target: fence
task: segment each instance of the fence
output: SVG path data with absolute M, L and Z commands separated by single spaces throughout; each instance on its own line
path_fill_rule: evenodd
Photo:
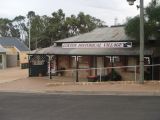
M 121 66 L 113 67 L 95 68 L 91 68 L 75 69 L 59 70 L 55 72 L 56 73 L 50 75 L 50 78 L 52 75 L 61 76 L 61 80 L 63 76 L 64 81 L 65 80 L 67 79 L 71 81 L 82 82 L 92 82 L 117 81 L 133 81 L 137 82 L 139 79 L 139 65 L 135 65 L 137 66 Z M 155 64 L 153 65 L 144 65 L 144 76 L 145 80 L 159 80 L 160 78 L 160 64 Z

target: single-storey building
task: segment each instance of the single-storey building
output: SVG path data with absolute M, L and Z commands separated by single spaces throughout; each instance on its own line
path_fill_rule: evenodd
M 98 28 L 88 33 L 83 34 L 61 40 L 56 41 L 54 45 L 50 47 L 33 51 L 29 56 L 29 76 L 38 76 L 38 70 L 46 75 L 48 70 L 48 65 L 52 66 L 51 67 L 51 72 L 53 68 L 53 72 L 60 70 L 68 70 L 63 75 L 68 76 L 77 76 L 76 80 L 78 81 L 78 78 L 87 78 L 91 76 L 104 76 L 109 75 L 113 78 L 113 72 L 117 74 L 121 80 L 130 80 L 134 79 L 139 76 L 139 66 L 138 68 L 139 60 L 139 46 L 135 39 L 128 37 L 125 33 L 124 26 L 118 27 L 112 27 Z M 147 79 L 160 79 L 159 71 L 157 74 L 156 71 L 160 68 L 158 67 L 153 68 L 149 65 L 154 64 L 158 64 L 160 59 L 159 60 L 159 56 L 158 49 L 150 46 L 145 46 L 144 55 L 145 56 L 144 61 L 145 65 L 148 65 L 145 68 L 145 74 L 147 71 L 149 75 Z M 80 69 L 74 72 L 69 70 L 73 70 L 74 69 Z M 115 68 L 118 66 L 120 68 Z
M 6 67 L 6 52 L 5 48 L 3 48 L 0 44 L 0 69 L 5 69 Z
M 28 56 L 29 50 L 28 48 L 20 39 L 12 37 L 0 37 L 0 45 L 4 48 L 6 49 L 6 63 L 7 67 L 13 67 L 20 66 L 24 64 L 27 64 L 28 62 Z

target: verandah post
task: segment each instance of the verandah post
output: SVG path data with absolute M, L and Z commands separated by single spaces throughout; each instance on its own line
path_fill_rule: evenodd
M 79 82 L 78 75 L 78 57 L 76 55 L 76 82 Z

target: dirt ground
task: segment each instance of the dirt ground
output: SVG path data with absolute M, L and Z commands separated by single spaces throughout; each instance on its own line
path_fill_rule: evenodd
M 9 68 L 2 70 L 0 70 L 0 83 L 8 82 L 13 81 L 19 79 L 27 78 L 28 76 L 28 69 L 21 69 L 18 67 L 11 67 L 13 68 Z
M 10 69 L 0 70 L 0 91 L 17 92 L 125 92 L 132 93 L 130 92 L 139 93 L 150 93 L 155 94 L 155 93 L 160 95 L 160 81 L 148 81 L 143 84 L 139 84 L 134 82 L 129 81 L 113 82 L 107 82 L 97 83 L 81 82 L 77 83 L 73 81 L 73 79 L 62 77 L 53 76 L 53 77 L 50 81 L 49 77 L 33 77 L 29 78 L 28 75 L 28 69 L 12 68 L 8 68 Z

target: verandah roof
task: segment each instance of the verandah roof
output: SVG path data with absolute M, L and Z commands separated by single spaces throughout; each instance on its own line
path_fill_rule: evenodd
M 132 56 L 139 55 L 139 49 L 138 47 L 134 48 L 87 48 L 83 49 L 79 48 L 68 48 L 56 47 L 52 46 L 47 48 L 46 48 L 35 51 L 33 51 L 29 54 L 46 54 L 63 55 L 90 55 L 105 56 L 109 55 L 107 56 L 115 55 L 119 56 L 123 55 L 128 56 L 134 55 Z M 144 55 L 148 56 L 146 55 L 153 55 L 153 51 L 155 51 L 151 48 L 149 49 L 145 49 L 144 54 Z

